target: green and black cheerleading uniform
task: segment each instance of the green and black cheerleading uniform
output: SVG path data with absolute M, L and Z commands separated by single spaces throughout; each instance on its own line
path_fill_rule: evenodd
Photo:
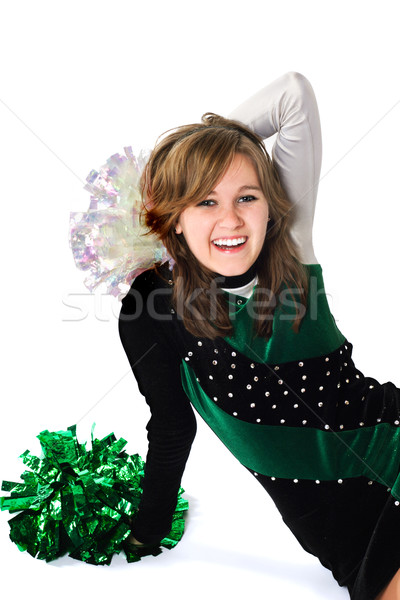
M 119 325 L 121 339 L 141 391 L 150 407 L 152 415 L 147 427 L 149 442 L 143 496 L 132 533 L 144 543 L 155 543 L 168 533 L 181 479 L 196 430 L 193 406 L 220 439 L 270 494 L 287 525 L 304 548 L 329 568 L 340 585 L 347 586 L 353 600 L 373 600 L 400 567 L 400 391 L 391 381 L 383 384 L 357 370 L 352 359 L 352 345 L 337 327 L 326 298 L 322 270 L 313 253 L 310 232 L 318 175 L 318 116 L 313 95 L 308 82 L 296 74 L 289 74 L 249 101 L 256 114 L 253 120 L 236 117 L 257 127 L 263 99 L 273 104 L 265 112 L 279 134 L 274 158 L 289 197 L 293 197 L 293 189 L 304 202 L 296 206 L 297 224 L 291 231 L 309 275 L 309 293 L 306 311 L 297 334 L 292 329 L 295 307 L 279 301 L 274 312 L 272 335 L 268 341 L 252 335 L 255 310 L 250 292 L 246 297 L 228 292 L 232 285 L 225 284 L 234 330 L 232 337 L 215 339 L 198 338 L 187 332 L 171 303 L 172 280 L 168 265 L 146 271 L 136 279 L 123 302 Z M 300 156 L 302 182 L 289 180 L 291 159 Z M 248 282 L 244 274 L 240 285 L 251 284 L 254 273 L 250 273 Z M 284 144 L 290 145 L 291 153 L 284 153 Z M 309 182 L 304 164 L 309 167 Z M 310 192 L 301 194 L 301 186 Z
M 315 289 L 308 302 L 308 309 L 297 334 L 292 332 L 287 307 L 275 310 L 272 336 L 269 341 L 250 339 L 251 299 L 236 296 L 235 335 L 229 339 L 198 339 L 187 332 L 171 306 L 169 285 L 153 269 L 139 276 L 124 300 L 120 320 L 121 338 L 139 385 L 153 414 L 148 425 L 149 448 L 142 504 L 133 530 L 137 538 L 145 542 L 157 542 L 168 533 L 182 475 L 195 432 L 195 421 L 191 404 L 229 449 L 265 488 L 274 500 L 284 520 L 305 549 L 318 557 L 342 585 L 347 585 L 356 599 L 372 600 L 400 566 L 400 475 L 400 391 L 390 382 L 382 385 L 358 371 L 351 358 L 352 346 L 338 329 L 330 312 L 324 290 L 321 265 L 307 265 Z M 168 277 L 168 268 L 164 266 L 164 275 Z

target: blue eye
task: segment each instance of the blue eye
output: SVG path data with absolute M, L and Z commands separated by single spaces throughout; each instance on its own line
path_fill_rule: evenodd
M 242 196 L 244 197 L 240 197 L 238 201 L 241 202 L 250 202 L 256 200 L 257 198 L 253 196 Z
M 196 206 L 211 206 L 215 204 L 215 201 L 210 199 L 206 199 L 197 204 Z

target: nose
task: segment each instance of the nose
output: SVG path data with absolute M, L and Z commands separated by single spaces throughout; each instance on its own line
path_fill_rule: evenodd
M 220 213 L 219 225 L 224 228 L 229 229 L 234 229 L 241 226 L 245 223 L 240 215 L 238 207 L 234 205 L 227 207 L 223 208 L 221 215 Z

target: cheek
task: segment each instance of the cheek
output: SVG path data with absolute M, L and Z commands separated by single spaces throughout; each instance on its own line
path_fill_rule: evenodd
M 200 230 L 201 232 L 201 225 L 197 222 L 193 222 L 193 219 L 186 215 L 183 215 L 179 220 L 176 228 L 176 232 L 185 238 L 186 243 L 192 252 L 198 247 L 201 239 Z
M 188 228 L 185 229 L 186 234 L 185 239 L 188 246 L 192 253 L 199 262 L 204 263 L 204 261 L 208 259 L 211 250 L 210 237 L 210 229 L 204 221 L 196 221 L 195 226 L 190 228 L 190 233 Z
M 175 233 L 176 233 L 185 237 L 185 238 L 190 237 L 190 225 L 188 228 L 187 222 L 188 220 L 185 214 L 181 214 L 178 219 L 177 223 L 175 227 Z
M 177 233 L 183 234 L 187 240 L 188 239 L 191 238 L 196 229 L 196 223 L 197 219 L 195 217 L 192 212 L 191 207 L 188 207 L 179 215 L 176 228 Z
M 202 218 L 197 215 L 192 215 L 188 214 L 183 216 L 178 222 L 186 239 L 188 243 L 200 243 L 206 239 L 210 236 L 212 227 L 206 214 Z
M 266 207 L 258 213 L 255 217 L 253 221 L 253 226 L 259 230 L 260 234 L 266 235 L 265 234 L 268 226 L 268 222 L 269 214 L 268 207 Z

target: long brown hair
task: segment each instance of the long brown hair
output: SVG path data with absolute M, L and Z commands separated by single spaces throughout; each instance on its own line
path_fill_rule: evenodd
M 307 301 L 308 287 L 307 272 L 300 262 L 296 247 L 288 234 L 292 216 L 291 204 L 285 196 L 275 169 L 260 137 L 240 123 L 211 113 L 205 113 L 201 123 L 183 126 L 169 132 L 156 146 L 151 154 L 142 177 L 141 184 L 144 203 L 143 214 L 146 225 L 163 243 L 174 260 L 173 277 L 174 282 L 173 303 L 187 330 L 198 337 L 213 338 L 232 335 L 233 328 L 226 299 L 213 282 L 217 275 L 200 264 L 189 248 L 183 235 L 177 235 L 174 230 L 180 215 L 185 208 L 204 199 L 223 176 L 237 154 L 246 155 L 252 162 L 258 175 L 261 189 L 268 202 L 270 219 L 264 244 L 256 263 L 258 282 L 254 297 L 257 314 L 255 334 L 268 338 L 272 335 L 272 320 L 277 298 L 286 284 L 297 308 L 292 328 L 298 331 Z M 292 292 L 293 287 L 301 296 L 295 299 Z

